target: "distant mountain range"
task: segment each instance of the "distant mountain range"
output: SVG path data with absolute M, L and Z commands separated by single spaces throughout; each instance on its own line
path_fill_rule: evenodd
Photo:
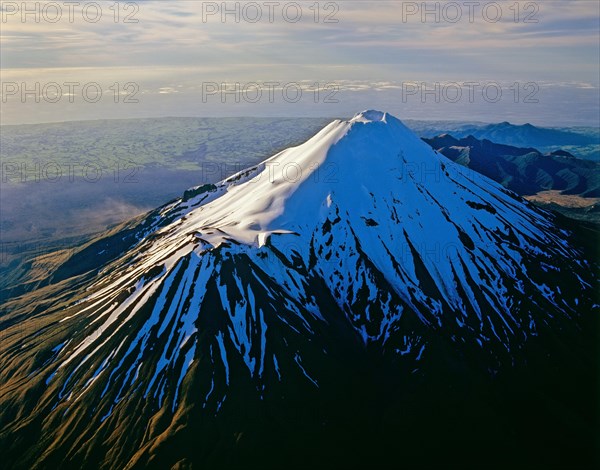
M 453 134 L 459 138 L 471 136 L 480 139 L 486 139 L 501 144 L 516 146 L 546 147 L 551 146 L 583 145 L 600 144 L 600 140 L 596 137 L 582 134 L 560 129 L 544 128 L 537 127 L 528 123 L 521 125 L 517 125 L 506 122 L 491 124 L 480 127 L 467 127 Z
M 600 163 L 577 158 L 565 151 L 559 149 L 545 155 L 533 147 L 522 148 L 496 143 L 486 139 L 479 139 L 472 135 L 460 139 L 448 134 L 444 134 L 433 138 L 422 139 L 449 159 L 480 173 L 496 181 L 521 195 L 531 195 L 548 190 L 558 190 L 566 194 L 593 198 L 600 197 Z
M 459 140 L 471 136 L 481 140 L 489 140 L 498 144 L 529 148 L 533 147 L 545 153 L 554 151 L 561 148 L 580 158 L 595 160 L 600 160 L 600 129 L 592 128 L 542 128 L 529 124 L 517 125 L 505 122 L 491 124 L 475 123 L 462 123 L 446 121 L 410 121 L 406 124 L 423 138 L 432 138 L 441 134 L 450 134 Z

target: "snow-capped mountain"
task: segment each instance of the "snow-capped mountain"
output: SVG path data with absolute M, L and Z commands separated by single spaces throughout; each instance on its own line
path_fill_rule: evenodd
M 496 183 L 440 155 L 391 115 L 367 110 L 348 121 L 334 121 L 302 145 L 282 151 L 258 165 L 218 183 L 195 188 L 122 231 L 94 242 L 72 257 L 28 303 L 7 314 L 2 347 L 3 417 L 11 422 L 3 433 L 24 433 L 12 448 L 15 454 L 30 439 L 37 441 L 23 464 L 45 467 L 94 459 L 100 467 L 115 468 L 181 460 L 168 442 L 195 440 L 186 430 L 194 426 L 202 437 L 218 431 L 202 427 L 222 415 L 229 421 L 254 419 L 248 403 L 305 403 L 336 395 L 354 369 L 369 353 L 398 381 L 428 373 L 429 364 L 467 362 L 492 375 L 519 360 L 527 342 L 593 308 L 592 271 L 568 241 L 568 235 L 543 213 Z M 195 445 L 204 456 L 211 454 L 204 438 Z M 84 260 L 99 270 L 80 270 L 77 265 Z

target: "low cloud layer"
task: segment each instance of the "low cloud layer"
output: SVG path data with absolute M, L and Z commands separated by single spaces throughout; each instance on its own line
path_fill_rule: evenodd
M 584 0 L 548 2 L 393 2 L 349 1 L 327 2 L 237 2 L 141 1 L 126 3 L 100 2 L 100 18 L 87 1 L 70 10 L 59 2 L 61 16 L 41 1 L 38 13 L 23 14 L 21 2 L 2 2 L 2 80 L 35 88 L 35 84 L 77 82 L 82 86 L 92 81 L 100 84 L 106 94 L 115 93 L 122 99 L 128 95 L 124 84 L 133 83 L 139 88 L 135 97 L 147 104 L 125 109 L 120 104 L 107 111 L 101 103 L 91 107 L 76 100 L 70 108 L 53 107 L 36 111 L 7 93 L 15 90 L 3 88 L 3 102 L 9 106 L 2 114 L 2 124 L 51 120 L 89 119 L 99 117 L 178 115 L 223 115 L 235 110 L 240 115 L 279 115 L 274 106 L 254 106 L 250 114 L 243 106 L 236 109 L 200 106 L 190 95 L 206 81 L 226 82 L 281 81 L 355 82 L 369 90 L 382 92 L 379 82 L 396 83 L 410 81 L 445 82 L 449 81 L 548 82 L 570 87 L 574 106 L 591 101 L 598 106 L 599 3 Z M 289 111 L 296 115 L 333 115 L 345 112 L 344 106 L 330 107 L 331 111 L 297 106 Z M 524 121 L 547 121 L 546 112 L 530 108 Z M 593 92 L 582 99 L 575 83 L 582 83 Z

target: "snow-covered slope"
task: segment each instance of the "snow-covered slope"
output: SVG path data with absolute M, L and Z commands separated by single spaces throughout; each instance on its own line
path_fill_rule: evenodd
M 150 214 L 139 229 L 134 247 L 76 285 L 70 298 L 30 317 L 38 329 L 53 335 L 31 335 L 26 347 L 43 351 L 43 361 L 20 356 L 16 344 L 8 342 L 1 355 L 9 365 L 3 376 L 18 390 L 18 378 L 26 372 L 41 396 L 34 408 L 14 413 L 48 414 L 45 424 L 51 429 L 70 415 L 73 423 L 91 419 L 87 432 L 60 444 L 64 434 L 45 442 L 52 450 L 68 444 L 71 453 L 87 453 L 88 439 L 98 427 L 115 447 L 125 439 L 117 429 L 137 415 L 135 445 L 151 444 L 194 403 L 215 416 L 241 393 L 254 393 L 260 400 L 271 399 L 289 384 L 317 392 L 344 357 L 343 348 L 370 348 L 407 370 L 418 372 L 440 339 L 469 354 L 480 354 L 483 367 L 493 371 L 512 361 L 528 339 L 541 329 L 592 307 L 592 289 L 586 265 L 546 215 L 492 181 L 446 159 L 424 143 L 395 117 L 378 111 L 364 111 L 348 121 L 334 121 L 306 143 L 284 151 L 220 183 L 191 189 L 184 197 Z M 153 420 L 167 420 L 161 426 L 146 427 Z

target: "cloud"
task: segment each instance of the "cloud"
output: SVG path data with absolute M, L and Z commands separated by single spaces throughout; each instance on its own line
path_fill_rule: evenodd
M 199 89 L 203 81 L 250 81 L 355 80 L 354 91 L 366 90 L 362 81 L 382 82 L 374 88 L 381 91 L 394 89 L 393 83 L 409 80 L 480 80 L 580 82 L 596 86 L 599 80 L 598 73 L 600 3 L 583 0 L 564 2 L 519 2 L 518 21 L 514 20 L 516 1 L 501 1 L 502 19 L 496 22 L 486 21 L 482 15 L 482 7 L 493 2 L 481 1 L 471 23 L 465 2 L 453 2 L 463 7 L 462 18 L 456 23 L 435 20 L 430 14 L 424 24 L 420 14 L 406 16 L 406 8 L 443 7 L 451 2 L 351 1 L 319 2 L 319 19 L 315 21 L 314 2 L 300 2 L 303 7 L 303 18 L 296 23 L 283 21 L 280 6 L 270 22 L 263 1 L 263 16 L 259 22 L 235 21 L 232 15 L 222 18 L 220 14 L 203 17 L 202 6 L 212 2 L 169 1 L 137 1 L 138 11 L 124 10 L 125 3 L 120 2 L 119 18 L 116 22 L 109 3 L 103 3 L 103 16 L 96 24 L 82 20 L 82 4 L 74 10 L 74 21 L 46 22 L 21 21 L 13 15 L 2 26 L 2 80 L 75 81 L 99 81 L 105 89 L 114 83 L 137 82 L 142 96 L 159 95 L 173 99 L 184 95 L 185 90 Z M 335 12 L 336 22 L 325 22 L 327 15 Z M 134 14 L 135 23 L 124 23 L 128 14 Z M 337 5 L 339 10 L 327 9 L 326 5 Z M 523 22 L 529 16 L 537 23 Z M 228 2 L 242 6 L 250 2 Z
M 403 5 L 414 4 L 419 6 L 424 2 L 387 2 L 341 1 L 335 16 L 339 23 L 325 23 L 324 4 L 319 3 L 321 10 L 318 23 L 308 3 L 304 2 L 303 19 L 297 23 L 285 22 L 280 11 L 270 23 L 265 9 L 261 22 L 253 23 L 242 20 L 237 24 L 233 16 L 212 15 L 204 18 L 197 2 L 177 1 L 173 2 L 138 2 L 139 8 L 134 17 L 137 23 L 125 23 L 125 11 L 120 12 L 119 22 L 114 22 L 113 12 L 104 7 L 102 19 L 95 23 L 82 21 L 80 7 L 75 9 L 73 22 L 63 20 L 56 23 L 28 21 L 24 23 L 11 16 L 3 26 L 3 66 L 9 68 L 32 67 L 102 67 L 168 65 L 175 67 L 208 64 L 341 64 L 361 62 L 386 63 L 386 55 L 393 61 L 404 60 L 409 66 L 414 54 L 424 54 L 447 62 L 460 56 L 469 56 L 497 51 L 511 51 L 515 57 L 523 54 L 534 55 L 544 49 L 552 47 L 588 47 L 588 59 L 598 48 L 598 3 L 589 1 L 553 2 L 551 7 L 542 3 L 520 2 L 519 22 L 514 22 L 514 2 L 500 2 L 504 18 L 496 23 L 485 21 L 479 11 L 471 24 L 464 2 L 456 2 L 464 11 L 461 21 L 453 23 L 428 16 L 423 24 L 420 14 L 403 18 Z M 527 3 L 540 6 L 533 18 L 539 23 L 524 23 Z M 430 7 L 445 2 L 428 2 Z M 229 2 L 243 5 L 248 2 Z

